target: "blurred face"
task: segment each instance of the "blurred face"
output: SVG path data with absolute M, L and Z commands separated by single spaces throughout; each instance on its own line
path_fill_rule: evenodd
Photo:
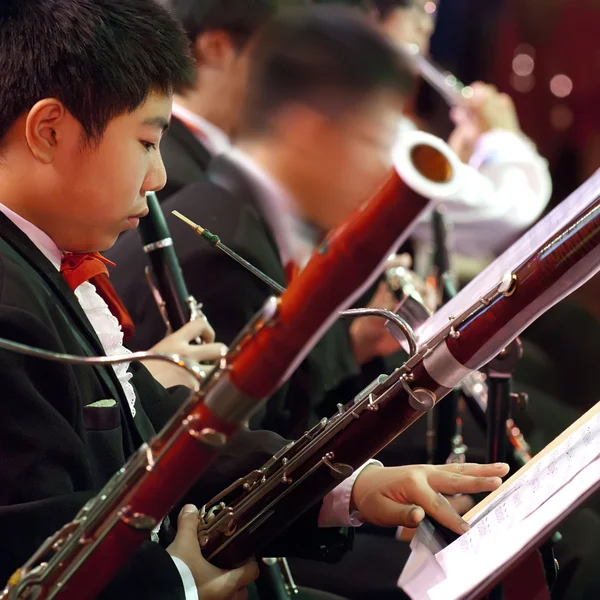
M 437 8 L 436 2 L 429 0 L 414 0 L 414 3 L 409 7 L 394 9 L 381 24 L 384 32 L 391 39 L 393 43 L 399 45 L 412 44 L 416 44 L 422 53 L 426 53 L 429 51 L 430 39 L 434 31 Z
M 68 113 L 55 128 L 55 144 L 50 163 L 35 167 L 43 180 L 42 187 L 46 192 L 33 210 L 34 222 L 50 235 L 61 250 L 79 252 L 105 250 L 112 246 L 121 232 L 137 227 L 140 217 L 147 213 L 145 193 L 162 189 L 167 179 L 159 150 L 159 142 L 170 117 L 172 102 L 170 97 L 152 94 L 142 105 L 133 112 L 115 118 L 109 123 L 99 144 L 88 147 L 81 145 L 81 125 Z
M 225 76 L 227 81 L 226 86 L 226 95 L 228 106 L 228 112 L 230 116 L 230 127 L 229 131 L 230 135 L 234 136 L 239 126 L 248 86 L 248 82 L 250 62 L 250 54 L 248 43 L 242 50 L 234 55 L 228 66 Z
M 388 92 L 382 92 L 375 95 L 362 106 L 347 112 L 342 116 L 334 118 L 324 118 L 318 127 L 306 126 L 306 146 L 310 149 L 297 158 L 295 164 L 304 187 L 303 194 L 295 199 L 301 204 L 306 217 L 321 228 L 327 230 L 340 225 L 349 215 L 356 208 L 374 192 L 390 172 L 392 149 L 396 140 L 398 122 L 402 115 L 403 105 L 398 95 Z M 314 137 L 309 141 L 308 136 Z
M 201 101 L 196 105 L 188 103 L 188 107 L 217 125 L 231 136 L 237 129 L 245 97 L 248 79 L 249 53 L 250 41 L 240 47 L 228 32 L 218 30 L 203 33 L 196 39 L 195 54 L 198 66 L 198 80 L 195 92 L 186 96 L 188 100 L 194 95 Z M 178 97 L 177 102 L 185 104 Z

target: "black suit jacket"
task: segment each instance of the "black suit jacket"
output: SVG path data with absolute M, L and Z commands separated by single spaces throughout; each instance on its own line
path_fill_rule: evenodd
M 159 200 L 163 201 L 187 185 L 203 179 L 204 175 L 207 170 L 212 157 L 208 150 L 188 128 L 184 123 L 175 117 L 172 117 L 170 126 L 161 141 L 160 147 L 168 178 L 165 188 L 157 193 Z
M 224 157 L 217 157 L 211 162 L 208 178 L 187 187 L 164 203 L 163 207 L 189 290 L 200 302 L 220 341 L 230 343 L 272 293 L 269 287 L 230 258 L 201 239 L 186 225 L 171 215 L 171 210 L 177 210 L 221 237 L 223 242 L 280 284 L 286 286 L 285 274 L 273 234 L 262 213 L 252 184 L 236 166 Z M 290 379 L 270 400 L 265 410 L 253 420 L 253 426 L 260 426 L 290 437 L 296 437 L 318 418 L 332 415 L 336 402 L 345 402 L 351 398 L 336 396 L 335 391 L 340 382 L 360 372 L 353 357 L 346 323 L 336 322 Z M 136 328 L 133 346 L 137 349 L 147 348 L 161 339 L 165 329 L 144 278 L 145 258 L 136 232 L 127 232 L 107 255 L 118 264 L 111 279 L 132 315 Z
M 63 365 L 0 349 L 0 582 L 5 581 L 33 553 L 46 537 L 71 520 L 84 503 L 91 498 L 124 463 L 130 454 L 157 429 L 162 427 L 188 393 L 183 387 L 168 392 L 154 380 L 143 366 L 132 366 L 134 386 L 138 392 L 136 418 L 132 417 L 121 386 L 112 368 Z M 0 213 L 0 336 L 35 347 L 78 355 L 103 355 L 103 349 L 75 296 L 55 268 L 17 227 Z M 148 540 L 104 593 L 102 597 L 135 599 L 184 598 L 182 584 L 174 564 L 164 549 Z M 234 440 L 201 479 L 191 500 L 200 506 L 237 478 L 260 466 L 285 443 L 272 433 L 245 431 Z M 319 557 L 320 534 L 316 527 L 318 507 L 314 507 L 298 524 L 298 531 L 310 531 L 299 541 L 300 554 L 311 554 L 310 547 L 318 548 L 313 556 Z M 114 406 L 92 406 L 100 400 L 115 400 Z M 343 535 L 331 542 L 341 550 Z M 326 537 L 333 532 L 320 530 Z

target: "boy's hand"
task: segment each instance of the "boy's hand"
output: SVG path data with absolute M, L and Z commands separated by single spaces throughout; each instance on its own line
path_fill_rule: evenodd
M 152 348 L 151 351 L 161 353 L 176 354 L 199 363 L 213 362 L 217 360 L 228 350 L 224 344 L 214 342 L 215 334 L 213 329 L 205 318 L 199 318 L 188 323 L 177 331 L 167 336 Z M 192 387 L 193 383 L 189 374 L 182 369 L 172 364 L 161 361 L 152 360 L 142 362 L 153 376 L 166 388 L 178 385 L 185 385 Z M 198 337 L 205 343 L 201 344 L 193 343 Z M 206 366 L 207 375 L 213 367 Z
M 242 567 L 229 571 L 220 569 L 212 565 L 202 557 L 198 540 L 198 509 L 192 505 L 185 505 L 180 513 L 178 520 L 177 534 L 173 542 L 167 549 L 169 554 L 183 561 L 191 571 L 197 587 L 199 600 L 240 600 L 246 597 L 244 588 L 258 577 L 258 567 L 255 561 L 251 561 Z
M 408 466 L 386 468 L 373 465 L 364 469 L 355 481 L 352 492 L 352 505 L 367 522 L 382 526 L 393 526 L 416 527 L 427 513 L 441 524 L 461 535 L 470 527 L 438 494 L 455 495 L 494 491 L 502 484 L 501 478 L 509 472 L 509 466 L 503 463 L 489 465 L 467 464 L 451 464 L 439 466 L 428 465 Z

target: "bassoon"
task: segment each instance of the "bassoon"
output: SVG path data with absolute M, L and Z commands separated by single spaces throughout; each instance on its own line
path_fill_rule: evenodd
M 428 206 L 427 195 L 414 192 L 394 170 L 374 196 L 352 213 L 348 220 L 327 236 L 299 276 L 279 299 L 271 298 L 238 337 L 220 366 L 203 382 L 200 392 L 192 395 L 157 436 L 139 449 L 96 497 L 60 532 L 51 538 L 12 579 L 1 598 L 35 598 L 39 600 L 54 598 L 93 599 L 111 580 L 141 544 L 208 467 L 218 452 L 252 414 L 290 375 L 336 318 L 339 310 L 348 306 L 374 281 L 386 259 L 410 233 L 410 225 Z M 409 154 L 422 178 L 431 185 L 452 186 L 452 166 L 440 151 L 420 139 L 410 149 Z
M 283 449 L 261 468 L 236 482 L 202 509 L 199 540 L 206 558 L 219 567 L 228 568 L 238 566 L 257 553 L 296 517 L 316 503 L 342 480 L 382 449 L 470 375 L 494 358 L 537 317 L 584 283 L 600 269 L 600 171 L 558 207 L 429 320 L 421 331 L 416 351 L 403 366 L 388 377 L 382 375 L 345 406 L 339 405 L 337 414 L 330 419 L 324 419 L 295 443 Z

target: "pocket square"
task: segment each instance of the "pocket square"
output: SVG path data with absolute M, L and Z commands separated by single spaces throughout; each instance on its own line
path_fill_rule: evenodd
M 90 430 L 107 430 L 114 429 L 121 424 L 120 407 L 118 403 L 113 399 L 101 399 L 83 407 L 83 420 L 84 428 Z
M 113 399 L 102 399 L 104 400 L 99 400 L 90 404 L 86 405 L 86 408 L 108 408 L 113 407 L 117 405 L 117 402 Z

